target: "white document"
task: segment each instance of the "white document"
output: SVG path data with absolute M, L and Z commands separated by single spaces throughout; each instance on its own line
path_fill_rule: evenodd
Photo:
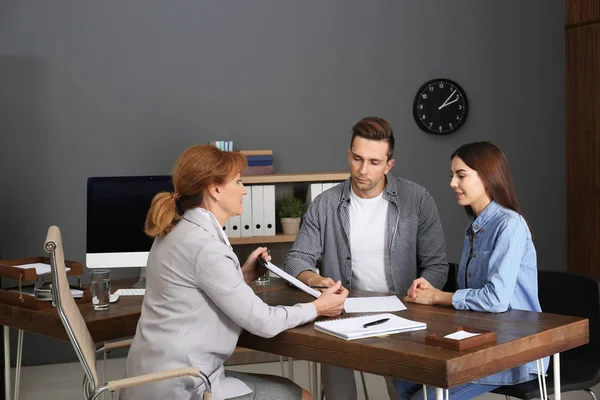
M 312 288 L 311 288 L 302 282 L 287 273 L 281 269 L 270 262 L 266 261 L 263 265 L 272 272 L 284 279 L 290 283 L 294 286 L 300 289 L 306 293 L 311 295 L 316 298 L 320 298 L 321 292 Z
M 264 218 L 263 213 L 264 191 L 262 185 L 256 185 L 252 187 L 252 236 L 264 236 Z
M 41 263 L 30 263 L 32 264 L 16 265 L 14 267 L 25 269 L 31 268 L 35 268 L 37 275 L 40 275 L 51 272 L 51 268 L 49 264 Z M 66 272 L 70 271 L 70 267 L 66 267 Z
M 480 335 L 480 333 L 475 333 L 467 332 L 463 330 L 459 330 L 459 331 L 449 334 L 443 337 L 446 338 L 460 340 Z
M 389 296 L 373 297 L 359 297 L 347 298 L 345 302 L 344 308 L 347 313 L 383 312 L 392 312 L 405 310 L 406 306 L 400 301 L 398 297 L 394 295 Z
M 229 220 L 229 237 L 235 238 L 236 237 L 241 237 L 241 216 L 239 215 L 235 215 L 237 216 L 232 216 Z
M 248 192 L 247 195 L 243 196 L 242 207 L 243 205 L 243 212 L 241 216 L 241 237 L 252 237 L 252 192 L 253 186 L 247 186 L 246 188 Z
M 275 185 L 263 185 L 263 205 L 264 229 L 264 236 L 275 236 L 276 232 L 275 231 L 276 222 L 275 213 Z
M 315 322 L 314 327 L 317 330 L 343 339 L 350 340 L 397 333 L 426 329 L 426 323 L 414 321 L 399 317 L 393 314 L 385 313 L 383 314 L 377 314 L 355 317 L 345 318 Z M 374 322 L 379 322 L 376 324 L 371 324 Z

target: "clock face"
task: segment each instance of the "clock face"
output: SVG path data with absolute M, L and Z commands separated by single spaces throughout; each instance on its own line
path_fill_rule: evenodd
M 452 133 L 459 129 L 466 121 L 468 113 L 468 103 L 466 95 L 463 89 L 456 83 L 447 79 L 435 79 L 427 82 L 420 87 L 415 97 L 413 108 L 413 115 L 418 126 L 427 133 L 443 135 Z

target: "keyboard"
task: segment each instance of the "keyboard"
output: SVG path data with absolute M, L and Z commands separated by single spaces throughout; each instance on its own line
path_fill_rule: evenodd
M 145 295 L 145 288 L 129 288 L 127 289 L 118 289 L 113 293 L 119 296 L 141 296 Z

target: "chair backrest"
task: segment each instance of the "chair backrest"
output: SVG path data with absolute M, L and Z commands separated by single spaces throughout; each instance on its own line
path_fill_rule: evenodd
M 457 274 L 459 265 L 455 263 L 449 263 L 448 275 L 447 276 L 447 281 L 445 285 L 442 290 L 445 292 L 455 292 L 458 290 L 457 279 Z
M 54 301 L 62 323 L 81 363 L 85 371 L 88 381 L 93 384 L 95 390 L 99 385 L 98 377 L 96 367 L 96 351 L 95 344 L 91 336 L 79 309 L 72 295 L 67 277 L 66 269 L 64 261 L 64 256 L 61 233 L 58 227 L 52 225 L 48 231 L 45 243 L 44 248 L 50 255 L 50 261 L 53 278 L 53 286 L 52 293 Z
M 551 271 L 540 271 L 538 273 L 538 284 L 539 298 L 542 312 L 575 316 L 589 319 L 589 344 L 568 351 L 574 353 L 585 354 L 598 360 L 598 364 L 600 367 L 600 282 L 589 277 L 565 272 Z

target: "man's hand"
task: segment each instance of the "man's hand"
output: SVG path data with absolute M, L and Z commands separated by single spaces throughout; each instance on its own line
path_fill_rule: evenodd
M 271 260 L 271 256 L 268 253 L 266 247 L 259 247 L 250 254 L 242 268 L 244 280 L 247 284 L 251 283 L 261 276 L 265 274 L 266 270 L 258 261 L 258 257 L 262 257 L 269 261 Z
M 322 292 L 336 284 L 331 278 L 326 278 L 322 276 L 311 271 L 304 271 L 299 274 L 297 278 L 308 286 L 312 286 L 323 287 L 318 289 L 322 291 Z
M 332 285 L 329 289 L 325 290 L 319 298 L 313 302 L 318 316 L 335 316 L 340 314 L 343 310 L 345 301 L 348 295 L 348 290 L 342 287 L 340 280 Z
M 408 288 L 407 296 L 412 299 L 415 300 L 417 296 L 417 290 L 420 289 L 436 289 L 424 278 L 419 278 L 415 280 L 414 280 L 409 289 Z

